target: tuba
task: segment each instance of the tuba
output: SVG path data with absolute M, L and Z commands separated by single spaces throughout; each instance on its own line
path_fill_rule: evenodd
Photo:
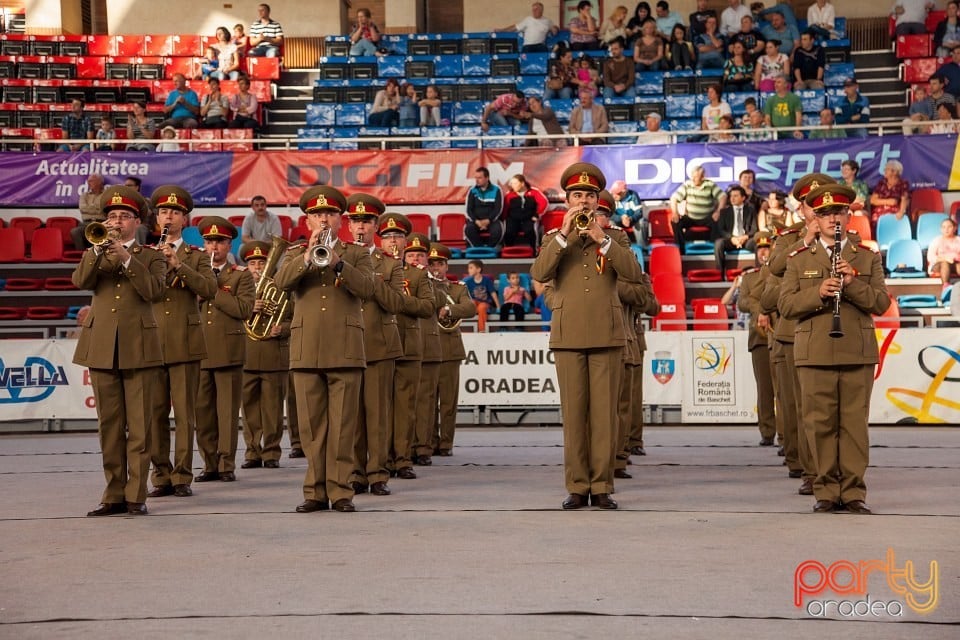
M 286 251 L 291 243 L 275 235 L 272 239 L 272 247 L 262 273 L 256 287 L 256 299 L 262 301 L 262 308 L 245 322 L 245 332 L 253 340 L 262 340 L 269 337 L 273 327 L 281 321 L 289 303 L 288 293 L 279 289 L 273 279 L 281 257 Z

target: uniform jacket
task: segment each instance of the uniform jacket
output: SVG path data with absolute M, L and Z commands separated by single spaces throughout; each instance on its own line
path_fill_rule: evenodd
M 200 309 L 207 349 L 207 355 L 201 362 L 201 369 L 211 369 L 244 365 L 245 359 L 246 336 L 244 322 L 251 316 L 256 294 L 252 274 L 245 269 L 233 266 L 223 268 L 217 280 L 218 289 L 214 297 L 201 303 Z
M 638 317 L 643 309 L 649 306 L 651 297 L 655 299 L 647 276 L 643 274 L 640 281 L 635 283 L 619 280 L 616 285 L 619 298 L 623 307 L 624 323 L 627 341 L 623 356 L 624 364 L 636 366 L 642 364 L 643 351 L 645 350 L 645 340 L 642 350 L 638 341 L 643 337 L 642 324 L 638 330 Z M 619 228 L 611 227 L 606 231 L 615 241 L 620 242 L 620 236 L 625 234 Z
M 206 300 L 214 297 L 218 289 L 217 279 L 212 270 L 209 255 L 202 250 L 190 246 L 183 241 L 176 252 L 181 264 L 176 271 L 168 270 L 165 279 L 165 286 L 161 300 L 154 304 L 154 312 L 160 331 L 165 364 L 197 361 L 206 356 L 206 350 L 198 299 Z
M 293 292 L 295 305 L 291 324 L 290 369 L 365 368 L 364 327 L 362 312 L 363 301 L 372 298 L 374 290 L 372 262 L 367 248 L 338 241 L 333 248 L 345 264 L 339 278 L 332 267 L 321 269 L 303 262 L 306 245 L 291 248 L 275 277 L 277 287 Z
M 403 350 L 403 355 L 399 360 L 408 361 L 421 361 L 423 354 L 423 338 L 421 330 L 421 322 L 432 322 L 436 308 L 436 301 L 432 284 L 429 280 L 425 269 L 408 265 L 403 265 L 403 293 L 401 301 L 402 310 L 397 316 Z
M 793 343 L 795 326 L 793 321 L 785 318 L 779 312 L 779 299 L 782 281 L 788 257 L 794 250 L 803 246 L 803 237 L 798 230 L 786 229 L 780 233 L 771 253 L 767 264 L 768 276 L 764 281 L 763 290 L 760 296 L 760 308 L 761 312 L 770 314 L 775 313 L 779 314 L 773 325 L 774 340 L 785 343 Z
M 844 337 L 831 339 L 828 334 L 832 325 L 833 301 L 820 298 L 819 288 L 823 280 L 830 276 L 831 264 L 829 253 L 819 242 L 791 253 L 781 287 L 779 307 L 783 316 L 796 321 L 794 348 L 796 366 L 823 366 L 875 364 L 879 361 L 878 347 L 872 315 L 880 315 L 889 307 L 890 302 L 885 284 L 880 255 L 864 246 L 847 241 L 840 255 L 859 273 L 850 284 L 844 286 L 840 307 L 840 319 Z
M 285 371 L 289 369 L 290 354 L 289 349 L 290 323 L 293 313 L 293 301 L 288 297 L 287 306 L 279 320 L 280 332 L 277 336 L 266 338 L 262 340 L 255 340 L 247 336 L 244 366 L 244 371 L 257 371 L 262 372 Z
M 161 254 L 149 248 L 142 247 L 134 243 L 130 248 L 131 260 L 127 268 L 108 255 L 97 257 L 93 249 L 87 249 L 72 275 L 72 281 L 77 288 L 93 290 L 91 310 L 82 326 L 73 362 L 92 369 L 135 369 L 159 366 L 163 364 L 159 330 L 155 318 L 152 303 L 160 299 L 163 292 L 163 280 L 166 264 Z
M 757 328 L 757 318 L 762 312 L 760 306 L 760 298 L 764 288 L 764 282 L 761 268 L 754 267 L 744 271 L 741 275 L 740 292 L 738 302 L 738 307 L 741 312 L 750 313 L 749 327 L 748 350 L 752 350 L 760 346 L 767 347 L 768 341 L 766 332 Z
M 635 330 L 638 364 L 642 364 L 642 358 L 647 348 L 641 314 L 649 316 L 656 316 L 660 311 L 660 304 L 653 291 L 651 278 L 648 273 L 643 273 L 641 283 L 636 291 L 636 302 L 631 302 L 633 313 L 632 322 Z
M 602 274 L 597 271 L 599 245 L 574 233 L 568 237 L 566 248 L 560 244 L 557 230 L 545 235 L 540 252 L 531 268 L 531 277 L 540 282 L 554 281 L 554 293 L 550 297 L 552 313 L 550 347 L 554 349 L 580 349 L 622 347 L 626 345 L 626 335 L 622 306 L 617 290 L 617 280 L 634 283 L 641 282 L 642 271 L 623 234 L 619 234 L 609 246 Z
M 472 300 L 465 285 L 458 283 L 450 282 L 449 284 L 436 287 L 437 295 L 437 304 L 438 310 L 443 307 L 449 305 L 452 319 L 457 320 L 469 319 L 476 316 L 476 306 Z M 442 361 L 462 361 L 466 355 L 459 326 L 453 330 L 439 329 L 442 355 Z M 447 300 L 445 293 L 450 296 L 454 302 Z
M 401 341 L 396 313 L 402 311 L 403 270 L 399 261 L 386 255 L 376 247 L 370 254 L 373 267 L 373 280 L 374 288 L 373 297 L 362 304 L 366 361 L 371 362 L 397 358 L 404 354 Z

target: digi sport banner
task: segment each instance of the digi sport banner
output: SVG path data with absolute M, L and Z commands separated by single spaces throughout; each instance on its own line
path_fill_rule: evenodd
M 736 181 L 741 170 L 754 169 L 759 190 L 787 189 L 801 176 L 815 170 L 839 177 L 841 162 L 854 158 L 861 166 L 861 177 L 872 189 L 888 160 L 898 160 L 905 166 L 904 177 L 915 187 L 935 187 L 942 190 L 960 190 L 960 153 L 955 135 L 855 139 L 713 144 L 640 145 L 553 148 L 417 150 L 391 151 L 275 151 L 232 153 L 109 153 L 0 153 L 0 205 L 4 207 L 75 207 L 91 172 L 105 175 L 108 184 L 120 184 L 125 176 L 139 176 L 147 193 L 162 184 L 177 183 L 192 193 L 197 206 L 244 206 L 256 195 L 262 195 L 273 205 L 296 204 L 304 190 L 319 183 L 335 186 L 348 194 L 361 191 L 374 195 L 388 204 L 450 205 L 460 210 L 474 181 L 474 171 L 483 165 L 490 170 L 492 181 L 504 186 L 512 175 L 521 174 L 550 197 L 560 197 L 559 178 L 566 167 L 579 160 L 593 162 L 603 170 L 609 182 L 622 179 L 644 199 L 665 200 L 683 183 L 692 164 L 703 164 L 708 178 L 724 186 Z

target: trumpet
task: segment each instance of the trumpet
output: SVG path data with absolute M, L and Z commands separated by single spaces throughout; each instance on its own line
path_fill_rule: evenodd
M 106 226 L 104 223 L 95 221 L 88 224 L 84 230 L 84 237 L 88 243 L 96 247 L 102 247 L 114 239 L 119 238 L 119 232 Z
M 312 264 L 319 268 L 324 268 L 328 266 L 331 260 L 333 243 L 333 236 L 331 228 L 324 228 L 321 232 L 315 245 L 308 250 L 309 258 Z
M 578 232 L 583 232 L 587 230 L 594 221 L 594 212 L 587 209 L 582 209 L 574 215 L 574 225 Z

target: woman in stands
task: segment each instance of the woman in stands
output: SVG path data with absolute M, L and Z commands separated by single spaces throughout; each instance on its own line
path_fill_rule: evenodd
M 201 103 L 200 114 L 201 119 L 200 126 L 203 128 L 225 128 L 227 125 L 227 116 L 229 109 L 229 103 L 228 98 L 221 93 L 220 86 L 220 82 L 216 77 L 211 77 L 208 81 L 209 91 L 203 98 Z
M 845 160 L 841 166 L 841 182 L 854 190 L 856 194 L 856 199 L 849 209 L 855 213 L 862 211 L 865 207 L 870 196 L 869 192 L 869 188 L 865 182 L 857 177 L 860 167 L 857 161 L 853 160 Z
M 400 101 L 399 90 L 399 82 L 394 78 L 389 78 L 386 83 L 385 87 L 376 93 L 372 109 L 368 119 L 368 125 L 378 127 L 388 127 L 397 126 L 399 119 L 399 105 Z
M 519 233 L 523 233 L 523 243 L 529 245 L 535 251 L 538 244 L 536 229 L 536 223 L 542 213 L 546 210 L 548 203 L 546 196 L 539 190 L 530 186 L 522 174 L 516 174 L 508 182 L 509 190 L 504 197 L 502 219 L 505 219 L 504 246 L 514 246 L 521 243 Z
M 957 120 L 957 108 L 956 104 L 943 102 L 938 105 L 936 113 L 936 118 L 933 123 L 929 128 L 928 133 L 933 134 L 954 134 L 958 133 L 957 125 L 953 121 Z
M 725 40 L 718 30 L 718 19 L 714 16 L 709 16 L 706 21 L 704 27 L 705 31 L 694 38 L 694 43 L 697 50 L 697 69 L 722 69 L 724 65 Z
M 940 57 L 947 57 L 955 46 L 960 45 L 960 19 L 958 19 L 958 2 L 952 1 L 947 3 L 946 8 L 946 17 L 936 27 L 933 38 L 933 44 L 936 48 L 936 55 Z
M 227 79 L 236 81 L 239 75 L 240 63 L 238 49 L 237 45 L 232 42 L 230 31 L 225 27 L 222 26 L 217 28 L 216 32 L 218 57 L 219 62 L 218 69 L 210 75 L 221 80 Z
M 899 219 L 906 215 L 909 201 L 909 195 L 910 187 L 909 182 L 902 178 L 903 166 L 899 161 L 891 160 L 885 165 L 883 178 L 879 180 L 870 197 L 871 213 L 871 222 L 875 230 L 876 223 L 881 215 L 894 214 Z
M 943 221 L 941 225 L 941 236 L 932 240 L 927 250 L 928 268 L 928 274 L 932 277 L 939 277 L 944 288 L 949 286 L 950 278 L 954 275 L 960 275 L 960 239 L 957 235 L 957 223 L 949 218 Z
M 568 49 L 564 49 L 557 54 L 557 60 L 551 65 L 546 84 L 544 99 L 549 100 L 562 99 L 569 100 L 579 88 L 576 69 L 573 62 L 573 52 Z
M 240 76 L 237 82 L 238 93 L 229 98 L 229 106 L 233 117 L 229 128 L 248 128 L 253 130 L 255 135 L 259 129 L 261 123 L 257 120 L 258 108 L 257 98 L 250 91 L 250 80 L 245 76 Z
M 636 66 L 636 71 L 658 71 L 662 69 L 664 57 L 664 43 L 657 33 L 655 20 L 648 18 L 641 27 L 641 35 L 635 42 L 633 58 Z
M 696 64 L 696 49 L 692 43 L 686 39 L 686 28 L 681 24 L 675 24 L 672 30 L 671 38 L 667 52 L 667 60 L 670 68 L 678 70 L 692 70 Z
M 808 29 L 814 31 L 818 38 L 826 40 L 835 36 L 835 11 L 833 5 L 827 0 L 817 0 L 808 8 L 807 17 Z
M 732 46 L 732 53 L 730 58 L 725 61 L 723 75 L 723 89 L 730 91 L 750 91 L 754 89 L 754 65 L 747 54 L 743 43 L 735 40 Z
M 764 231 L 772 233 L 776 233 L 781 229 L 792 225 L 795 221 L 793 213 L 786 206 L 787 195 L 782 191 L 778 190 L 774 190 L 768 194 L 761 207 L 758 216 L 758 225 L 759 231 Z
M 435 85 L 429 85 L 425 91 L 425 97 L 419 101 L 420 115 L 420 126 L 424 127 L 429 126 L 437 127 L 441 125 L 441 110 L 442 100 Z
M 601 28 L 600 39 L 605 47 L 619 37 L 627 41 L 627 34 L 626 30 L 628 11 L 625 6 L 617 6 Z
M 779 51 L 781 41 L 774 39 L 769 39 L 765 45 L 765 55 L 758 57 L 755 64 L 754 83 L 758 90 L 762 92 L 775 92 L 775 79 L 782 74 L 790 78 L 790 61 L 788 57 Z
M 134 142 L 137 140 L 153 140 L 156 136 L 156 125 L 153 120 L 146 115 L 146 104 L 136 100 L 133 104 L 133 111 L 127 121 L 127 137 L 129 141 L 126 146 L 127 151 L 154 151 L 156 147 L 152 144 Z
M 733 113 L 728 103 L 722 100 L 722 87 L 718 84 L 712 84 L 707 89 L 707 97 L 710 103 L 702 109 L 701 128 L 706 131 L 715 131 L 720 128 L 720 120 L 725 115 L 729 116 Z
M 581 0 L 577 5 L 577 14 L 568 24 L 568 28 L 571 33 L 570 39 L 571 47 L 574 51 L 595 50 L 600 49 L 599 34 L 599 27 L 596 20 L 591 13 L 593 4 L 588 0 Z
M 632 49 L 636 41 L 640 36 L 642 32 L 642 24 L 649 18 L 651 18 L 651 8 L 647 1 L 641 1 L 636 5 L 634 16 L 628 22 L 626 26 L 626 38 L 628 49 Z

